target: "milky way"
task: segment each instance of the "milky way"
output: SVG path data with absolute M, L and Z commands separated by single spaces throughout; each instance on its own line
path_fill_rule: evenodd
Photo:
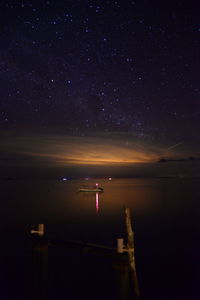
M 182 141 L 184 146 L 190 143 L 197 145 L 200 141 L 197 130 L 200 124 L 199 83 L 199 38 L 198 7 L 193 2 L 176 1 L 172 4 L 154 1 L 98 1 L 75 0 L 71 1 L 6 1 L 1 6 L 0 78 L 1 82 L 0 125 L 2 130 L 15 130 L 16 134 L 23 132 L 49 132 L 84 136 L 88 133 L 107 132 L 127 132 L 141 140 L 153 142 L 165 142 L 172 145 Z

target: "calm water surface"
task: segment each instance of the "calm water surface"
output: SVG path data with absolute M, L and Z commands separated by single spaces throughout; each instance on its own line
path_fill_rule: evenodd
M 177 299 L 200 299 L 199 284 L 200 286 L 200 265 L 199 254 L 200 246 L 198 219 L 199 221 L 200 179 L 114 179 L 110 181 L 101 179 L 93 181 L 41 181 L 17 180 L 1 182 L 2 200 L 1 218 L 4 225 L 1 230 L 3 239 L 2 256 L 2 292 L 1 299 L 28 299 L 30 293 L 28 279 L 31 272 L 30 256 L 29 225 L 37 223 L 46 223 L 47 236 L 59 238 L 76 240 L 107 245 L 115 247 L 117 238 L 125 237 L 124 226 L 123 206 L 131 207 L 132 213 L 132 219 L 136 242 L 136 258 L 139 281 L 144 299 Z M 75 259 L 75 255 L 64 250 L 52 249 L 49 254 L 51 272 L 48 279 L 51 283 L 49 299 L 75 299 L 81 299 L 83 295 L 89 299 L 117 299 L 114 276 L 110 261 L 104 258 L 88 257 L 81 256 Z M 103 193 L 82 193 L 78 192 L 79 185 L 97 183 L 105 188 Z M 78 274 L 74 270 L 78 270 Z

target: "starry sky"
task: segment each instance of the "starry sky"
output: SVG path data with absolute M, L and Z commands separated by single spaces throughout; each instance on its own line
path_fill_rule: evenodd
M 24 164 L 32 159 L 40 164 L 49 162 L 53 165 L 82 164 L 135 163 L 155 162 L 163 157 L 200 157 L 200 136 L 197 131 L 200 126 L 200 66 L 199 62 L 200 36 L 199 8 L 198 1 L 123 1 L 113 0 L 23 1 L 13 1 L 0 3 L 0 91 L 1 95 L 0 106 L 1 161 L 12 164 L 17 161 Z

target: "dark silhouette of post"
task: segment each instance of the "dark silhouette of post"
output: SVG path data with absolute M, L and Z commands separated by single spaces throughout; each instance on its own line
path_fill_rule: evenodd
M 130 287 L 129 270 L 128 265 L 126 260 L 117 260 L 113 262 L 113 268 L 115 272 L 115 274 L 117 285 L 117 299 L 120 300 L 130 300 Z
M 124 242 L 122 238 L 117 240 L 117 253 L 115 248 L 99 245 L 74 241 L 51 239 L 46 238 L 44 235 L 45 231 L 44 224 L 39 224 L 36 229 L 31 229 L 31 238 L 33 245 L 33 270 L 34 268 L 33 277 L 33 300 L 47 300 L 48 298 L 48 246 L 60 246 L 66 248 L 80 249 L 85 253 L 89 253 L 109 257 L 113 259 L 113 266 L 116 272 L 118 284 L 118 296 L 119 300 L 140 300 L 140 294 L 136 270 L 135 261 L 134 233 L 131 224 L 131 216 L 129 208 L 124 208 L 127 239 L 127 245 L 124 245 Z
M 33 251 L 33 280 L 32 284 L 33 288 L 33 292 L 32 294 L 33 300 L 47 300 L 47 294 L 48 288 L 47 284 L 48 278 L 48 240 L 44 238 L 44 224 L 39 224 L 36 230 L 31 230 L 32 237 Z
M 127 251 L 128 255 L 128 260 L 130 271 L 131 280 L 133 284 L 134 294 L 134 299 L 138 300 L 139 298 L 140 300 L 140 292 L 139 287 L 136 270 L 135 259 L 135 254 L 134 237 L 134 233 L 132 229 L 131 222 L 131 217 L 130 208 L 126 208 L 125 206 L 124 211 L 125 215 L 125 219 L 127 238 L 127 245 L 125 251 Z

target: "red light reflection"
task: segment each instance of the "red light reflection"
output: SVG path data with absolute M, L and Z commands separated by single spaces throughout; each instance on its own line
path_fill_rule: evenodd
M 99 211 L 99 194 L 97 191 L 96 196 L 96 213 L 100 212 Z

